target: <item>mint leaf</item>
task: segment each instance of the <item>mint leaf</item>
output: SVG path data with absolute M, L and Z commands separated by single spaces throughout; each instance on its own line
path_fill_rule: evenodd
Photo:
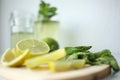
M 42 17 L 42 21 L 49 21 L 52 17 L 56 15 L 57 13 L 56 14 L 57 8 L 55 7 L 51 7 L 49 3 L 46 3 L 42 0 L 41 1 L 39 8 L 38 14 L 41 19 Z

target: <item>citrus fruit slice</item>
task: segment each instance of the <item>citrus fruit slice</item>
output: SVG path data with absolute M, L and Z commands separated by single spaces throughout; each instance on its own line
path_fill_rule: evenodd
M 45 64 L 51 61 L 55 61 L 59 59 L 64 57 L 65 55 L 66 57 L 66 53 L 64 49 L 60 49 L 55 51 L 54 51 L 48 54 L 46 54 L 41 56 L 37 56 L 26 60 L 24 64 L 25 66 L 26 64 L 26 67 L 30 68 L 34 68 L 42 64 Z
M 50 71 L 54 72 L 58 72 L 70 70 L 71 68 L 69 63 L 65 61 L 57 61 L 55 62 L 50 62 L 48 63 L 49 69 Z
M 11 53 L 13 52 L 9 49 L 7 49 L 3 54 L 1 59 L 1 63 L 6 66 L 12 67 L 16 67 L 21 66 L 24 62 L 24 61 L 27 57 L 29 53 L 29 50 L 25 50 L 23 54 L 17 57 L 13 54 L 15 53 Z
M 16 57 L 20 56 L 22 53 L 20 53 L 14 48 L 11 50 L 12 52 L 15 56 Z
M 48 45 L 50 47 L 50 51 L 49 52 L 59 49 L 59 45 L 57 41 L 55 39 L 47 37 L 48 38 L 44 38 L 43 41 L 45 41 Z
M 70 61 L 70 65 L 72 69 L 79 69 L 84 67 L 85 65 L 85 60 L 81 60 L 80 59 L 76 60 L 72 60 Z
M 70 70 L 79 69 L 84 67 L 85 65 L 85 60 L 71 60 L 69 61 L 61 61 L 49 62 L 48 66 L 49 66 L 50 71 L 54 72 L 58 72 Z
M 16 47 L 19 53 L 20 52 L 21 53 L 27 49 L 31 50 L 30 51 L 30 54 L 33 55 L 39 55 L 43 54 L 48 53 L 50 49 L 48 45 L 46 45 L 48 44 L 42 41 L 39 41 L 35 39 L 27 39 L 19 41 L 16 45 Z

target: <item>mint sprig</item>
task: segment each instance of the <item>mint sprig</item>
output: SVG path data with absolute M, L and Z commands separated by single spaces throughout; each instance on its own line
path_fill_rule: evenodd
M 42 17 L 42 21 L 50 21 L 51 18 L 57 14 L 57 12 L 56 14 L 57 8 L 55 7 L 51 7 L 49 3 L 46 3 L 42 0 L 41 1 L 41 2 L 39 6 L 40 10 L 39 8 L 38 15 L 41 19 Z

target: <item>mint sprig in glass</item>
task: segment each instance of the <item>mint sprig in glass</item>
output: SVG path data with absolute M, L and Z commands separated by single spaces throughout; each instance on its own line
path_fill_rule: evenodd
M 50 21 L 52 17 L 54 17 L 57 13 L 56 14 L 57 8 L 56 7 L 52 7 L 49 3 L 46 3 L 42 0 L 41 1 L 41 2 L 39 6 L 40 10 L 39 8 L 38 15 L 38 17 L 42 18 L 43 21 Z
M 54 38 L 54 39 L 58 40 L 59 25 L 59 21 L 55 20 L 52 20 L 53 17 L 57 15 L 57 8 L 53 6 L 52 7 L 50 3 L 46 3 L 45 1 L 41 0 L 39 6 L 38 15 L 37 19 L 35 23 L 34 29 L 36 38 L 40 40 L 41 39 L 45 38 L 46 37 Z

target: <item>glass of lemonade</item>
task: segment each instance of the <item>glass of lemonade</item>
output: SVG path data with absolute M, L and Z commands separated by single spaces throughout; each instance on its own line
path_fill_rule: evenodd
M 24 13 L 15 11 L 11 13 L 10 21 L 11 31 L 11 48 L 15 48 L 17 42 L 23 39 L 33 38 L 34 36 L 33 28 L 33 24 L 34 20 L 33 22 L 33 16 L 28 14 L 26 14 L 23 12 Z
M 45 22 L 40 21 L 36 21 L 34 27 L 34 29 L 35 35 L 38 40 L 42 39 L 46 37 L 50 37 L 56 39 L 54 40 L 58 40 L 59 30 L 59 22 L 57 21 L 43 21 Z

